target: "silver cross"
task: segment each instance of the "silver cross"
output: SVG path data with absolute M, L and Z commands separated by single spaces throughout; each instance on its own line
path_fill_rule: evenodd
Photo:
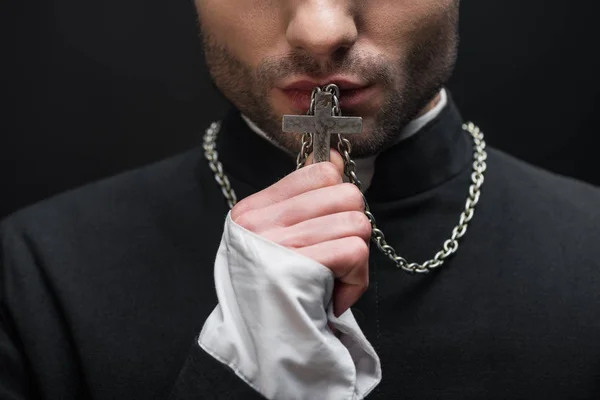
M 315 96 L 315 108 L 314 115 L 284 115 L 283 118 L 282 128 L 284 133 L 300 133 L 307 132 L 312 133 L 313 149 L 313 158 L 315 163 L 329 161 L 331 141 L 331 134 L 358 134 L 362 133 L 362 118 L 358 117 L 344 117 L 332 115 L 333 103 L 333 94 L 327 91 L 318 91 Z

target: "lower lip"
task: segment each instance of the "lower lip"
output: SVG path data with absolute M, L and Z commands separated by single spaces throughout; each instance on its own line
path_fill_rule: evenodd
M 374 93 L 374 89 L 373 85 L 368 87 L 341 91 L 339 99 L 342 110 L 346 108 L 349 109 L 357 107 L 365 103 Z M 312 91 L 293 89 L 283 89 L 282 92 L 292 104 L 295 109 L 300 110 L 307 110 L 310 106 Z

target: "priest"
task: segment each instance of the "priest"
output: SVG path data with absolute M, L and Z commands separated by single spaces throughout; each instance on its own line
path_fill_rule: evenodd
M 233 105 L 227 116 L 206 128 L 201 146 L 167 160 L 65 193 L 16 213 L 2 222 L 0 232 L 0 399 L 427 399 L 600 398 L 600 189 L 535 168 L 487 146 L 482 129 L 464 120 L 444 85 L 453 70 L 457 46 L 459 0 L 356 1 L 349 0 L 291 1 L 196 0 L 202 41 L 213 82 Z

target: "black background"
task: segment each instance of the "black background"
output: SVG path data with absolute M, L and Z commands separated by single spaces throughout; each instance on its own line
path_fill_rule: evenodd
M 3 0 L 0 11 L 0 23 L 2 47 L 2 116 L 0 144 L 0 217 L 26 205 L 61 191 L 163 158 L 197 144 L 206 125 L 221 116 L 227 104 L 211 86 L 203 61 L 192 2 L 171 0 L 31 0 Z M 598 132 L 595 109 L 600 105 L 599 63 L 596 56 L 599 48 L 600 28 L 596 20 L 596 0 L 463 0 L 461 28 L 462 40 L 457 70 L 449 86 L 465 117 L 481 126 L 491 144 L 539 166 L 600 185 L 600 159 L 595 143 Z

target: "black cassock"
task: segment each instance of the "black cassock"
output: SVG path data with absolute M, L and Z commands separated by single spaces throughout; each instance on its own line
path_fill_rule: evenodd
M 10 216 L 2 225 L 0 368 L 0 399 L 84 399 L 243 399 L 260 398 L 244 382 L 200 349 L 195 340 L 216 302 L 213 278 L 213 265 L 228 208 L 199 147 L 177 157 L 58 196 Z M 356 318 L 382 360 L 383 381 L 369 399 L 600 399 L 600 190 L 538 169 L 490 148 L 485 182 L 475 216 L 455 256 L 440 270 L 425 276 L 411 276 L 399 271 L 372 246 L 370 289 L 353 308 Z M 451 101 L 441 114 L 417 134 L 378 156 L 373 181 L 365 196 L 389 242 L 409 261 L 423 261 L 434 256 L 459 220 L 468 193 L 473 152 L 470 136 L 461 129 L 462 119 Z M 267 187 L 293 170 L 294 160 L 250 130 L 235 110 L 225 119 L 217 150 L 240 198 Z

